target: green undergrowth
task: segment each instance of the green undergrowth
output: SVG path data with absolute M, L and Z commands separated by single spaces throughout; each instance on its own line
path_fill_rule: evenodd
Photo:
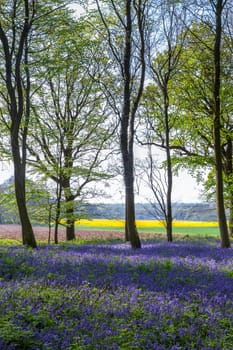
M 20 240 L 13 239 L 7 238 L 0 238 L 0 245 L 2 246 L 6 246 L 17 245 L 22 244 Z
M 84 239 L 84 238 L 77 237 L 76 239 L 69 241 L 59 241 L 59 245 L 63 246 L 67 246 L 75 244 L 75 245 L 79 246 L 87 244 L 93 245 L 110 244 L 125 243 L 125 239 L 119 238 L 107 238 L 109 237 L 103 238 L 88 238 Z M 173 239 L 174 242 L 179 241 L 197 241 L 201 240 L 203 242 L 216 244 L 216 238 L 218 241 L 218 237 L 209 235 L 204 235 L 174 234 Z M 22 245 L 22 240 L 0 238 L 0 246 L 11 246 Z M 144 235 L 141 239 L 141 243 L 146 242 L 151 241 L 149 242 L 158 241 L 166 241 L 166 234 L 159 236 L 151 237 L 151 235 L 147 237 Z M 48 244 L 48 242 L 44 240 L 37 240 L 37 243 L 39 246 L 54 245 L 54 241 Z

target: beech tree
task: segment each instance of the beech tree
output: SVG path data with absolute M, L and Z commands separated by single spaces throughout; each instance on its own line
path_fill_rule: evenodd
M 232 121 L 230 104 L 232 87 L 229 69 L 230 68 L 228 37 L 228 32 L 223 30 L 219 16 L 227 18 L 227 1 L 221 3 L 210 1 L 205 1 L 205 11 L 200 14 L 196 1 L 192 8 L 193 13 L 198 12 L 193 18 L 193 23 L 190 27 L 182 57 L 178 75 L 173 79 L 171 88 L 172 94 L 171 98 L 174 110 L 179 110 L 179 115 L 176 134 L 171 143 L 171 148 L 177 150 L 177 155 L 187 156 L 185 162 L 193 169 L 206 167 L 210 169 L 214 167 L 216 176 L 215 183 L 215 190 L 222 246 L 227 248 L 229 244 L 228 234 L 226 230 L 226 218 L 224 204 L 224 182 L 228 184 L 228 192 L 231 188 L 232 150 Z
M 104 40 L 107 41 L 110 54 L 117 77 L 118 90 L 120 102 L 117 109 L 120 110 L 120 145 L 123 167 L 123 175 L 125 187 L 125 227 L 126 239 L 130 240 L 132 248 L 140 248 L 141 245 L 136 226 L 135 215 L 134 182 L 134 152 L 135 124 L 136 117 L 144 86 L 146 67 L 145 57 L 146 51 L 145 46 L 146 34 L 146 30 L 149 1 L 136 0 L 114 1 L 116 0 L 104 1 L 95 0 L 104 27 L 105 33 Z
M 10 2 L 6 1 L 1 1 L 0 8 L 1 17 L 0 30 L 0 53 L 2 60 L 0 80 L 3 87 L 1 94 L 1 113 L 8 125 L 10 137 L 11 150 L 14 167 L 14 177 L 16 198 L 22 229 L 22 239 L 24 244 L 36 248 L 36 242 L 29 216 L 26 204 L 25 186 L 26 176 L 26 166 L 28 133 L 28 129 L 30 124 L 31 110 L 31 97 L 33 93 L 33 88 L 34 78 L 32 77 L 35 64 L 35 55 L 40 48 L 41 40 L 45 40 L 44 31 L 44 24 L 54 17 L 57 10 L 65 7 L 67 3 L 61 0 L 57 0 L 51 3 L 44 1 L 41 2 L 24 0 L 24 1 L 15 0 Z
M 1 84 L 6 87 L 6 91 L 1 94 L 3 102 L 7 107 L 10 119 L 9 124 L 11 148 L 14 166 L 14 175 L 15 191 L 16 197 L 22 229 L 22 236 L 23 244 L 36 248 L 36 242 L 26 205 L 25 186 L 26 158 L 26 147 L 28 127 L 30 116 L 30 73 L 28 64 L 29 62 L 29 44 L 31 37 L 32 28 L 35 20 L 36 12 L 36 5 L 34 1 L 30 2 L 25 0 L 21 3 L 14 1 L 10 4 L 7 2 L 1 2 L 0 7 L 1 20 L 0 27 L 1 57 L 4 63 L 4 68 L 2 65 Z
M 100 42 L 93 35 L 87 22 L 80 18 L 76 21 L 71 18 L 61 27 L 51 33 L 50 41 L 54 44 L 44 54 L 42 58 L 43 64 L 43 84 L 38 89 L 34 97 L 33 112 L 33 125 L 30 130 L 32 135 L 29 150 L 31 156 L 28 161 L 35 170 L 53 180 L 57 185 L 57 202 L 56 233 L 60 217 L 60 205 L 62 199 L 65 208 L 66 230 L 67 241 L 75 238 L 76 200 L 86 196 L 91 183 L 110 178 L 103 164 L 112 152 L 113 135 L 115 126 L 109 115 L 107 106 L 103 98 L 103 94 L 98 84 L 98 77 L 103 68 L 104 59 L 100 49 Z M 55 233 L 55 243 L 59 239 Z
M 221 130 L 222 126 L 221 115 L 221 102 L 220 98 L 221 86 L 221 69 L 222 71 L 221 63 L 222 53 L 221 55 L 222 33 L 222 16 L 224 7 L 228 1 L 224 0 L 217 0 L 215 1 L 210 1 L 214 11 L 215 15 L 215 24 L 214 53 L 214 74 L 213 97 L 214 104 L 213 117 L 213 128 L 214 150 L 215 159 L 216 179 L 216 197 L 217 209 L 221 239 L 221 245 L 225 248 L 230 247 L 230 243 L 227 226 L 225 210 L 224 201 L 223 176 L 222 151 L 221 153 Z
M 140 131 L 143 136 L 143 140 L 139 138 L 141 144 L 149 146 L 149 150 L 153 145 L 165 151 L 166 183 L 166 192 L 164 189 L 164 184 L 158 185 L 158 195 L 154 194 L 162 205 L 166 220 L 167 239 L 171 242 L 172 238 L 172 186 L 173 180 L 171 138 L 175 128 L 177 116 L 172 107 L 170 102 L 171 86 L 171 81 L 177 73 L 179 69 L 179 62 L 187 30 L 184 25 L 185 21 L 185 11 L 180 9 L 176 3 L 171 3 L 168 1 L 163 1 L 157 9 L 154 16 L 157 20 L 153 28 L 154 38 L 155 45 L 151 45 L 150 50 L 151 54 L 150 61 L 150 72 L 151 82 L 144 91 L 143 104 L 141 111 L 143 117 L 142 120 L 146 120 L 146 124 L 142 123 L 143 130 Z M 150 177 L 152 190 L 155 191 L 154 184 L 156 175 Z M 149 154 L 149 162 L 153 169 L 153 162 L 156 163 L 153 159 L 151 151 Z M 156 33 L 157 26 L 160 26 L 160 31 Z M 166 197 L 162 201 L 161 193 Z M 161 192 L 159 189 L 160 185 L 164 190 Z

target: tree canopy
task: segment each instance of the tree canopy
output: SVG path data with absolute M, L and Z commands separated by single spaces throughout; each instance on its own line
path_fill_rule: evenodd
M 1 128 L 0 151 L 2 160 L 12 160 L 14 167 L 14 190 L 22 231 L 22 240 L 25 245 L 37 247 L 32 225 L 33 215 L 29 208 L 31 190 L 38 194 L 38 186 L 32 185 L 34 181 L 42 182 L 46 190 L 40 192 L 40 198 L 53 202 L 55 221 L 58 226 L 61 218 L 67 223 L 67 240 L 75 238 L 76 204 L 98 196 L 99 183 L 107 181 L 119 171 L 123 177 L 125 198 L 125 238 L 130 241 L 133 248 L 141 248 L 140 238 L 136 226 L 135 203 L 135 182 L 143 171 L 137 172 L 135 147 L 148 147 L 151 174 L 161 181 L 161 187 L 151 185 L 157 207 L 159 196 L 163 205 L 168 228 L 168 240 L 172 241 L 172 180 L 174 173 L 185 167 L 199 181 L 204 182 L 202 175 L 208 173 L 205 185 L 207 197 L 216 203 L 222 248 L 230 246 L 229 237 L 233 228 L 233 105 L 232 101 L 233 41 L 233 12 L 230 0 L 200 0 L 186 1 L 138 0 L 52 1 L 25 1 L 14 0 L 0 2 L 1 21 L 0 26 L 0 120 Z M 164 181 L 158 173 L 161 167 L 153 149 L 162 149 L 167 156 L 163 164 L 166 176 Z M 229 226 L 227 230 L 226 209 L 229 210 Z

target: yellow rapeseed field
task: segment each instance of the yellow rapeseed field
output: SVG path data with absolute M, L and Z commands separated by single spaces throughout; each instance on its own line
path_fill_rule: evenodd
M 88 226 L 93 227 L 93 226 L 104 227 L 124 227 L 124 220 L 108 219 L 91 219 L 89 220 L 85 219 L 81 219 L 77 221 L 76 220 L 76 225 Z M 193 221 L 186 221 L 176 220 L 174 221 L 173 222 L 173 226 L 176 227 L 217 227 L 219 223 L 215 222 Z M 157 220 L 137 220 L 136 223 L 138 228 L 157 227 L 163 227 L 164 225 L 163 221 Z

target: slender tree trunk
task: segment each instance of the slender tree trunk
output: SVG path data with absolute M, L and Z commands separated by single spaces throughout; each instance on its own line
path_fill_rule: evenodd
M 170 154 L 167 159 L 167 173 L 168 171 L 167 178 L 168 182 L 167 193 L 167 199 L 166 197 L 167 205 L 167 220 L 166 224 L 167 238 L 168 242 L 172 242 L 173 241 L 172 228 L 173 217 L 172 216 L 172 201 L 171 197 L 172 191 L 172 174 L 171 163 Z
M 125 179 L 126 189 L 126 218 L 127 218 L 126 222 L 127 226 L 127 230 L 132 248 L 141 248 L 141 244 L 137 230 L 136 226 L 135 209 L 134 188 L 134 182 L 133 167 L 129 167 L 129 171 Z
M 167 156 L 167 171 L 168 173 L 167 178 L 168 182 L 167 193 L 167 220 L 166 224 L 167 224 L 166 228 L 167 234 L 167 238 L 168 242 L 172 242 L 173 241 L 173 237 L 172 230 L 173 232 L 172 224 L 173 220 L 172 213 L 172 201 L 171 197 L 172 191 L 172 176 L 171 161 L 170 156 L 171 155 Z
M 167 85 L 164 97 L 165 122 L 165 126 L 166 132 L 165 130 L 166 138 L 166 148 L 167 170 L 167 194 L 166 198 L 167 208 L 167 215 L 166 224 L 167 238 L 168 242 L 172 242 L 173 241 L 172 232 L 172 223 L 173 219 L 172 214 L 172 185 L 173 181 L 172 168 L 171 156 L 170 145 L 170 134 L 169 119 L 168 108 L 169 104 L 169 100 L 167 90 Z
M 224 203 L 223 175 L 222 153 L 221 150 L 221 104 L 220 99 L 221 77 L 221 43 L 222 25 L 221 21 L 223 6 L 223 0 L 218 0 L 216 6 L 216 28 L 214 50 L 214 63 L 215 71 L 213 96 L 214 100 L 214 104 L 213 129 L 214 147 L 215 157 L 216 181 L 216 200 L 217 210 L 219 225 L 221 240 L 221 246 L 224 248 L 230 247 L 230 242 L 228 232 L 225 210 Z
M 232 194 L 232 199 L 230 200 L 229 213 L 229 226 L 228 224 L 229 234 L 232 238 L 233 236 L 233 192 Z
M 125 241 L 128 242 L 130 240 L 129 237 L 128 228 L 127 221 L 125 218 Z M 127 217 L 127 206 L 125 203 L 125 217 L 126 219 Z M 126 191 L 126 184 L 125 186 L 125 198 L 126 198 L 128 197 Z
M 58 235 L 59 219 L 59 203 L 57 203 L 56 214 L 55 221 L 54 236 L 54 243 L 57 244 L 58 244 Z
M 52 204 L 49 203 L 49 208 L 48 223 L 49 227 L 48 238 L 48 244 L 52 243 L 51 242 L 51 228 L 52 212 Z
M 55 244 L 58 244 L 58 230 L 60 217 L 61 211 L 61 200 L 62 190 L 61 181 L 59 181 L 57 182 L 56 195 L 56 202 L 57 200 L 56 207 L 55 224 L 54 236 L 54 240 Z
M 226 179 L 227 185 L 227 205 L 229 209 L 229 223 L 228 228 L 229 234 L 232 238 L 233 234 L 233 142 L 230 134 L 227 138 L 227 142 L 226 143 L 222 149 L 222 152 L 224 156 L 223 168 Z
M 136 226 L 135 211 L 134 187 L 134 182 L 133 167 L 129 166 L 130 162 L 127 160 L 128 156 L 128 152 L 125 152 L 124 154 L 123 161 L 124 167 L 125 197 L 125 226 L 126 240 L 129 240 L 131 244 L 132 248 L 141 248 L 141 244 L 137 230 Z

